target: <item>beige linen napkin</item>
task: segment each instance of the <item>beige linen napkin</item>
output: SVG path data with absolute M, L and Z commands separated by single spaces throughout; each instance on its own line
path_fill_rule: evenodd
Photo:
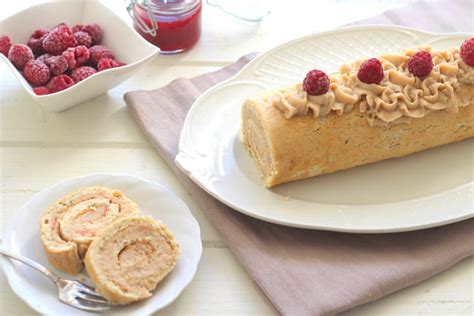
M 393 292 L 421 281 L 440 272 L 463 259 L 474 254 L 474 219 L 441 227 L 412 232 L 388 234 L 353 234 L 295 229 L 259 221 L 231 209 L 207 194 L 176 168 L 174 161 L 177 151 L 179 135 L 187 112 L 195 99 L 207 89 L 234 74 L 255 56 L 251 54 L 220 70 L 190 79 L 179 79 L 162 88 L 150 91 L 138 91 L 127 93 L 124 98 L 132 114 L 152 144 L 200 205 L 203 211 L 219 230 L 228 246 L 280 313 L 287 315 L 330 315 L 379 298 Z M 472 19 L 467 12 L 472 12 L 470 1 L 450 2 L 434 4 L 416 4 L 404 9 L 389 11 L 379 17 L 363 21 L 365 23 L 394 23 L 440 31 L 472 31 Z

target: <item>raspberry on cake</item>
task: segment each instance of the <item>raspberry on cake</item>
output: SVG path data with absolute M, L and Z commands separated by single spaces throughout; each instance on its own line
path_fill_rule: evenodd
M 466 64 L 470 66 L 474 66 L 474 38 L 471 38 L 463 42 L 460 48 L 460 55 L 462 59 Z
M 433 68 L 433 64 L 432 57 L 430 53 L 425 51 L 419 51 L 409 58 L 407 62 L 407 67 L 410 73 L 411 73 L 415 76 L 420 77 L 424 77 L 430 74 Z
M 372 58 L 362 63 L 357 74 L 358 79 L 363 82 L 369 84 L 378 84 L 383 80 L 384 76 L 382 65 L 377 58 Z
M 329 84 L 330 82 L 328 76 L 322 71 L 315 69 L 308 72 L 303 82 L 303 88 L 308 94 L 313 95 L 321 95 L 326 93 L 329 89 Z

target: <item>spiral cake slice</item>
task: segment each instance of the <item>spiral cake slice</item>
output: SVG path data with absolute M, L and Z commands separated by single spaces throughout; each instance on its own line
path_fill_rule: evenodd
M 150 297 L 157 284 L 175 267 L 179 254 L 179 246 L 172 234 L 164 225 L 147 216 L 135 216 L 121 219 L 113 223 L 99 233 L 90 246 L 85 258 L 86 268 L 94 283 L 97 291 L 113 304 L 127 304 Z
M 48 208 L 41 219 L 40 225 L 41 241 L 50 263 L 59 269 L 72 274 L 78 274 L 83 268 L 83 259 L 88 248 L 98 232 L 119 218 L 141 214 L 136 203 L 125 197 L 123 193 L 117 190 L 104 187 L 89 187 L 71 193 L 59 200 Z

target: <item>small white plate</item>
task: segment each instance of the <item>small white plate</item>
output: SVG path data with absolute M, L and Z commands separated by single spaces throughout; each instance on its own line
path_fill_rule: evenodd
M 126 306 L 115 307 L 110 312 L 128 315 L 148 315 L 165 307 L 176 299 L 193 278 L 202 254 L 202 248 L 199 225 L 184 202 L 159 184 L 131 176 L 125 175 L 101 174 L 94 174 L 65 180 L 41 191 L 33 196 L 23 207 L 17 210 L 5 230 L 3 238 L 3 245 L 6 249 L 32 259 L 44 265 L 63 277 L 72 279 L 72 276 L 54 269 L 48 262 L 40 242 L 39 224 L 40 218 L 47 207 L 61 197 L 72 191 L 84 187 L 98 185 L 119 189 L 128 197 L 137 202 L 143 213 L 163 222 L 175 236 L 180 246 L 180 255 L 177 265 L 167 277 L 159 284 L 152 297 L 146 300 Z M 40 273 L 15 261 L 4 258 L 2 264 L 4 272 L 13 291 L 32 308 L 42 314 L 63 316 L 84 315 L 90 314 L 64 304 L 57 299 L 57 291 L 54 285 L 44 276 Z M 83 272 L 76 278 L 90 284 L 87 274 Z
M 363 26 L 316 34 L 289 42 L 257 57 L 232 78 L 210 89 L 196 100 L 187 115 L 181 135 L 176 163 L 194 181 L 211 195 L 238 211 L 266 221 L 297 227 L 361 233 L 396 232 L 419 229 L 441 225 L 473 217 L 473 183 L 474 139 L 440 147 L 398 159 L 393 159 L 348 170 L 281 185 L 270 190 L 265 188 L 252 161 L 243 146 L 240 136 L 241 108 L 245 98 L 267 89 L 301 81 L 309 69 L 318 68 L 330 73 L 337 71 L 340 65 L 360 58 L 377 56 L 382 53 L 399 52 L 403 49 L 431 44 L 435 50 L 458 46 L 472 34 L 434 34 L 406 28 L 382 26 Z

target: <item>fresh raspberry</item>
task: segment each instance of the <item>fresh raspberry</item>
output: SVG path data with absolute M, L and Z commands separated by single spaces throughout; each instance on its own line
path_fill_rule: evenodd
M 474 38 L 470 38 L 470 39 L 464 41 L 461 46 L 460 51 L 460 55 L 463 61 L 470 66 L 474 66 Z
M 45 62 L 49 67 L 51 71 L 52 75 L 59 75 L 65 72 L 68 68 L 68 63 L 66 59 L 61 55 L 57 55 L 59 56 L 53 56 L 49 58 L 46 59 Z
M 82 30 L 84 26 L 85 25 L 79 24 L 77 25 L 76 25 L 72 28 L 72 32 L 75 33 L 81 31 L 82 31 Z
M 102 71 L 107 69 L 119 67 L 125 65 L 125 63 L 122 63 L 110 58 L 101 58 L 97 66 L 98 71 Z
M 31 35 L 30 37 L 38 39 L 49 33 L 48 29 L 44 28 L 40 28 L 36 30 L 35 30 Z
M 431 53 L 424 51 L 419 51 L 409 58 L 407 62 L 407 67 L 410 73 L 411 73 L 415 76 L 420 77 L 424 77 L 428 75 L 432 71 L 433 67 L 433 63 Z
M 73 80 L 77 83 L 96 73 L 97 72 L 94 68 L 86 66 L 82 66 L 72 71 L 71 76 Z
M 41 87 L 37 87 L 33 89 L 34 93 L 37 95 L 45 95 L 50 93 L 49 89 L 48 88 L 44 86 L 39 86 Z
M 8 56 L 8 52 L 10 49 L 12 45 L 11 43 L 11 39 L 7 36 L 0 36 L 0 53 L 1 53 L 6 56 Z
M 89 55 L 89 50 L 87 47 L 83 46 L 79 46 L 75 47 L 67 48 L 62 54 L 62 55 L 67 61 L 69 70 L 72 70 L 77 68 L 85 64 L 89 61 L 90 53 Z
M 304 79 L 303 84 L 303 88 L 308 94 L 313 95 L 321 95 L 326 93 L 329 89 L 329 85 L 330 81 L 328 77 L 324 72 L 317 69 L 312 69 L 314 70 L 309 71 Z
M 90 56 L 90 60 L 93 65 L 97 65 L 100 60 L 100 59 L 105 58 L 115 59 L 115 57 L 112 51 L 103 46 L 99 45 L 96 45 L 89 48 Z
M 64 74 L 53 77 L 47 85 L 47 87 L 51 93 L 59 92 L 72 86 L 75 84 L 74 80 L 70 77 L 67 75 Z
M 76 68 L 77 68 L 77 62 L 75 58 L 75 48 L 73 47 L 69 47 L 71 48 L 68 48 L 62 52 L 62 55 L 66 60 L 68 64 L 68 69 L 72 70 Z
M 54 55 L 48 54 L 50 53 L 46 53 L 41 55 L 36 59 L 36 60 L 40 61 L 46 64 L 46 59 L 47 59 L 53 56 Z
M 10 49 L 8 53 L 8 58 L 18 69 L 22 70 L 24 66 L 29 60 L 33 60 L 34 59 L 34 55 L 30 48 L 27 46 L 23 44 L 14 44 Z
M 53 27 L 51 31 L 53 31 L 60 30 L 64 32 L 68 32 L 68 34 L 70 30 L 72 32 L 69 27 L 68 27 L 66 23 L 62 22 Z
M 384 73 L 382 65 L 377 58 L 371 58 L 371 59 L 364 61 L 361 65 L 357 74 L 357 78 L 361 81 L 368 84 L 377 84 L 382 81 L 384 77 Z
M 51 75 L 50 70 L 47 65 L 40 61 L 34 60 L 29 60 L 25 65 L 23 71 L 23 75 L 26 80 L 33 85 L 40 86 L 46 84 L 49 80 Z
M 39 55 L 45 52 L 43 48 L 42 43 L 49 31 L 48 30 L 44 28 L 40 28 L 32 33 L 27 43 L 28 46 L 30 47 L 34 54 Z
M 92 40 L 91 36 L 87 33 L 82 31 L 77 31 L 79 32 L 75 32 L 74 35 L 77 41 L 77 45 L 82 45 L 88 47 L 90 47 L 92 44 Z
M 102 37 L 102 31 L 101 27 L 97 24 L 95 23 L 91 23 L 93 24 L 88 24 L 84 26 L 83 27 L 81 31 L 88 33 L 91 37 L 93 42 L 93 44 L 98 44 L 100 41 Z
M 66 26 L 57 26 L 48 34 L 46 36 L 43 40 L 43 47 L 46 52 L 53 54 L 59 54 L 63 52 L 67 48 L 76 46 L 77 42 L 71 30 Z
M 88 48 L 84 46 L 77 46 L 75 49 L 75 57 L 79 65 L 83 65 L 87 63 L 89 61 L 90 57 L 90 53 Z

